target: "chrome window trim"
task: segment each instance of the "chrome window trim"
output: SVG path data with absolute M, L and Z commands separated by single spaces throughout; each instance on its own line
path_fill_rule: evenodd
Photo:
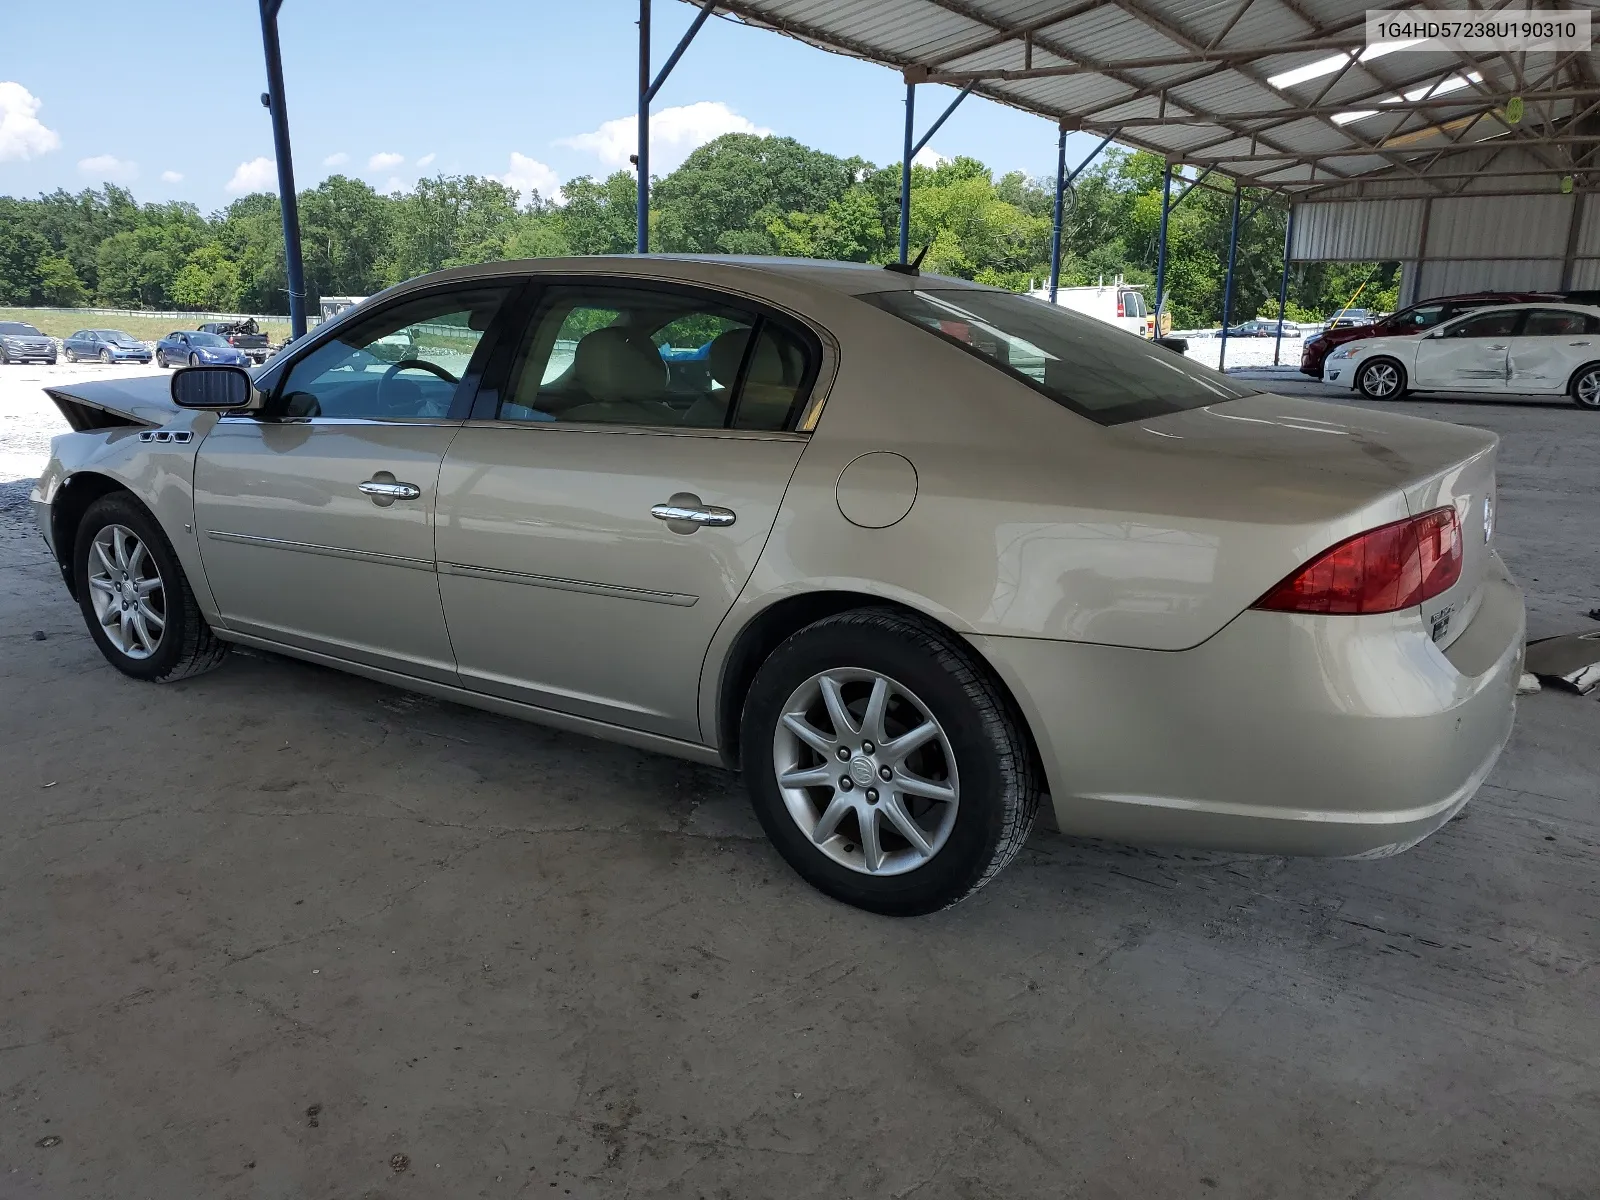
M 728 429 L 720 427 L 653 426 L 616 423 L 593 423 L 546 421 L 521 421 L 492 418 L 467 419 L 462 426 L 469 429 L 492 428 L 542 433 L 591 433 L 640 436 L 674 436 L 731 440 L 772 441 L 804 443 L 810 439 L 808 434 L 796 432 Z

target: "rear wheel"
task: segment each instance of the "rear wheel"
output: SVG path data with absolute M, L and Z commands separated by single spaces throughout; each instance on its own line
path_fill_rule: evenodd
M 1360 368 L 1357 378 L 1357 387 L 1365 397 L 1375 400 L 1398 400 L 1406 393 L 1406 374 L 1401 364 L 1392 359 L 1380 358 L 1366 363 Z
M 147 681 L 170 682 L 214 668 L 225 658 L 229 644 L 216 639 L 200 611 L 169 541 L 152 516 L 127 493 L 112 493 L 91 504 L 77 530 L 73 565 L 79 601 L 89 632 L 108 661 L 122 673 Z
M 831 897 L 887 915 L 915 915 L 949 907 L 988 882 L 1017 854 L 1034 822 L 1040 795 L 1027 734 L 969 649 L 930 622 L 893 610 L 864 608 L 819 621 L 790 637 L 761 665 L 747 697 L 742 726 L 742 766 L 757 815 L 777 849 L 803 878 Z
M 1600 411 L 1600 364 L 1590 364 L 1580 369 L 1573 378 L 1570 389 L 1570 394 L 1576 404 L 1583 408 Z

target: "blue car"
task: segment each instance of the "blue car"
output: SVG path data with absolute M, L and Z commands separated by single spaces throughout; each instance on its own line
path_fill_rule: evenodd
M 143 343 L 120 330 L 80 330 L 63 340 L 62 350 L 67 361 L 73 363 L 85 359 L 97 359 L 103 363 L 128 362 L 150 363 L 152 356 L 151 350 Z
M 253 363 L 245 352 L 231 346 L 225 338 L 217 334 L 197 331 L 175 331 L 165 336 L 156 344 L 155 357 L 157 365 L 164 368 L 186 365 L 234 365 L 248 368 Z

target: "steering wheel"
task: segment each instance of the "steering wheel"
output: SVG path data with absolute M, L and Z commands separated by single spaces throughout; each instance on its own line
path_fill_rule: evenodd
M 388 366 L 377 384 L 376 407 L 380 413 L 386 411 L 384 390 L 399 372 L 409 369 L 419 369 L 430 373 L 452 385 L 459 384 L 459 379 L 437 364 L 425 360 L 413 359 L 403 359 Z

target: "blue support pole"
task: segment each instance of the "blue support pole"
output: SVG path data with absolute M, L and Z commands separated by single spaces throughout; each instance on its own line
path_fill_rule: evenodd
M 905 119 L 900 202 L 898 247 L 899 261 L 902 265 L 908 262 L 911 170 L 911 160 L 914 154 L 913 139 L 915 84 L 908 82 L 906 86 Z
M 1284 248 L 1283 265 L 1279 296 L 1279 309 L 1274 358 L 1274 367 L 1280 364 L 1283 325 L 1286 318 L 1286 304 L 1295 215 L 1295 207 L 1291 201 L 1288 211 Z
M 975 86 L 975 81 L 970 83 L 962 90 L 933 123 L 921 139 L 917 140 L 911 148 L 911 156 L 914 157 L 932 138 L 955 110 L 972 91 Z
M 1220 333 L 1221 343 L 1219 349 L 1219 371 L 1225 369 L 1225 359 L 1231 310 L 1240 219 L 1241 191 L 1236 184 L 1232 202 L 1231 229 L 1222 316 L 1222 325 Z
M 636 198 L 636 253 L 643 254 L 648 252 L 649 235 L 648 224 L 650 180 L 649 157 L 649 116 L 651 80 L 650 63 L 650 0 L 639 0 L 639 71 L 637 128 L 638 140 L 636 158 L 637 175 Z
M 1158 237 L 1158 251 L 1155 310 L 1157 319 L 1157 335 L 1161 333 L 1160 318 L 1164 308 L 1168 228 L 1168 219 L 1171 206 L 1170 201 L 1173 171 L 1173 164 L 1168 160 L 1164 169 L 1161 213 Z
M 1058 145 L 1058 163 L 1054 201 L 1051 246 L 1051 264 L 1049 280 L 1049 300 L 1052 305 L 1057 302 L 1060 266 L 1064 195 L 1066 182 L 1066 145 L 1068 130 L 1063 126 L 1059 128 Z
M 298 339 L 306 333 L 306 295 L 297 205 L 277 21 L 282 0 L 260 0 L 259 6 L 268 85 L 266 100 L 271 115 L 285 246 L 285 258 L 292 339 Z

